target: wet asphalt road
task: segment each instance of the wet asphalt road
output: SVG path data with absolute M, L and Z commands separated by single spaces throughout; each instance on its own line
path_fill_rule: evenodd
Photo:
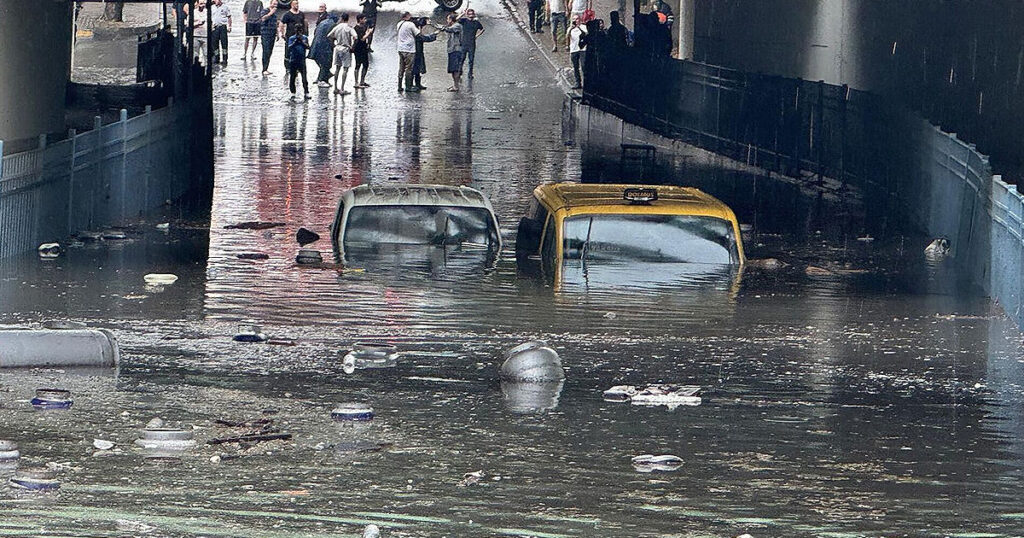
M 851 231 L 755 230 L 747 244 L 751 257 L 777 256 L 793 264 L 782 271 L 747 270 L 738 281 L 643 283 L 644 275 L 619 274 L 616 282 L 582 281 L 559 288 L 520 273 L 508 254 L 491 270 L 455 254 L 334 269 L 297 268 L 292 234 L 302 225 L 325 235 L 340 193 L 356 184 L 406 181 L 469 185 L 486 192 L 495 204 L 510 255 L 516 223 L 534 186 L 542 181 L 580 178 L 580 151 L 560 141 L 561 95 L 550 72 L 496 5 L 476 5 L 488 28 L 480 47 L 480 67 L 471 92 L 444 93 L 443 42 L 429 45 L 427 92 L 406 97 L 394 91 L 396 66 L 390 15 L 382 18 L 367 91 L 339 99 L 316 89 L 310 103 L 286 103 L 279 56 L 266 80 L 235 51 L 216 79 L 217 187 L 210 227 L 174 220 L 167 235 L 141 223 L 128 241 L 74 249 L 55 263 L 26 257 L 0 267 L 0 321 L 9 326 L 36 326 L 46 319 L 71 318 L 114 330 L 124 349 L 125 361 L 118 373 L 0 372 L 0 437 L 19 441 L 26 464 L 65 463 L 59 495 L 20 495 L 0 485 L 0 535 L 355 536 L 372 521 L 394 536 L 834 536 L 891 535 L 1015 536 L 1024 533 L 1019 497 L 1024 448 L 1024 362 L 1019 331 L 985 300 L 954 294 L 948 264 L 926 265 L 914 240 L 898 237 L 862 243 Z M 153 463 L 131 445 L 141 427 L 154 416 L 196 429 L 200 441 L 238 432 L 213 421 L 270 418 L 295 441 L 247 448 L 242 458 L 212 464 L 210 456 L 237 448 L 198 446 L 175 464 Z M 496 382 L 500 351 L 528 338 L 550 340 L 568 369 L 565 386 L 532 393 Z M 676 381 L 704 386 L 702 405 L 672 410 L 603 402 L 599 393 L 613 384 Z M 339 354 L 354 341 L 391 341 L 403 351 L 398 368 L 343 373 Z M 77 401 L 70 412 L 36 413 L 27 405 L 33 388 L 57 385 L 73 390 Z M 330 409 L 340 401 L 369 401 L 378 415 L 369 427 L 356 428 L 332 422 Z M 635 472 L 628 458 L 641 453 L 674 453 L 685 460 L 679 472 L 649 474 Z M 231 343 L 238 325 L 253 323 L 297 346 Z M 145 289 L 141 276 L 151 272 L 175 272 L 180 282 L 163 290 Z M 252 220 L 285 222 L 266 231 L 226 230 L 224 225 Z M 93 437 L 117 441 L 114 453 L 94 454 Z M 459 487 L 463 474 L 481 469 L 488 475 L 478 484 Z M 266 252 L 267 261 L 239 260 L 244 252 Z M 830 271 L 808 275 L 803 268 L 809 261 Z

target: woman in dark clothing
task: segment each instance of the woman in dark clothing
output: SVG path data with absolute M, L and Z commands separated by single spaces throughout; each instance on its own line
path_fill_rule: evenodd
M 278 3 L 273 1 L 269 7 L 264 9 L 259 20 L 262 46 L 262 56 L 263 76 L 269 75 L 269 64 L 277 37 L 278 23 L 277 17 Z
M 421 83 L 421 75 L 426 73 L 426 69 L 423 43 L 436 41 L 438 36 L 437 32 L 429 35 L 422 32 L 416 36 L 415 53 L 413 63 L 413 85 L 421 90 L 426 89 Z M 427 23 L 426 18 L 420 18 L 415 21 L 417 26 L 422 29 Z

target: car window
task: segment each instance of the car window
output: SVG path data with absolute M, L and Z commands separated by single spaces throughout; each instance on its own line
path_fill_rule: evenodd
M 491 214 L 486 208 L 463 207 L 398 205 L 354 206 L 349 212 L 344 232 L 344 244 L 373 244 L 452 245 L 464 243 L 491 246 L 498 245 L 498 238 Z
M 542 256 L 546 259 L 552 259 L 555 255 L 556 236 L 555 229 L 555 220 L 554 216 L 549 214 L 546 220 L 546 224 L 544 230 L 542 248 Z
M 601 261 L 606 260 L 626 260 L 650 262 L 672 262 L 722 264 L 739 264 L 737 247 L 731 223 L 723 219 L 711 217 L 680 215 L 639 215 L 593 215 L 573 217 L 565 220 L 563 254 L 565 260 Z

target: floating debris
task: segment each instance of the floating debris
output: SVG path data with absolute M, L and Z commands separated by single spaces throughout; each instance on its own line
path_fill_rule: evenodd
M 266 342 L 268 345 L 287 346 L 292 347 L 290 346 L 295 346 L 298 344 L 294 340 L 269 338 Z
M 363 538 L 380 538 L 381 536 L 380 530 L 378 526 L 374 524 L 370 524 L 365 527 L 363 534 Z
M 0 440 L 0 468 L 9 468 L 16 465 L 20 457 L 20 453 L 18 449 L 18 445 L 14 441 L 6 440 Z
M 124 231 L 115 229 L 107 229 L 109 230 L 104 230 L 101 234 L 102 239 L 107 240 L 123 240 L 127 239 L 127 235 Z
M 300 264 L 319 264 L 323 262 L 322 254 L 318 250 L 312 249 L 300 249 L 296 257 L 296 262 Z
M 163 451 L 178 452 L 186 450 L 194 445 L 193 432 L 190 430 L 160 427 L 162 428 L 147 428 L 141 431 L 141 438 L 135 441 L 135 444 L 145 449 L 155 449 Z
M 331 417 L 337 421 L 371 421 L 374 417 L 374 411 L 372 407 L 366 404 L 358 403 L 343 403 L 336 406 L 331 413 Z
M 112 449 L 117 445 L 113 442 L 108 440 L 98 439 L 94 439 L 93 446 L 97 449 L 103 451 L 107 451 Z
M 61 244 L 53 242 L 55 243 L 44 243 L 40 245 L 37 250 L 41 259 L 53 259 L 58 258 L 62 252 Z
M 342 358 L 344 373 L 352 374 L 357 369 L 387 368 L 397 366 L 398 350 L 396 346 L 384 343 L 358 343 L 353 345 L 353 349 Z
M 814 266 L 807 266 L 804 271 L 806 275 L 811 276 L 829 276 L 834 274 L 833 272 L 826 269 Z
M 73 403 L 71 392 L 63 389 L 54 389 L 42 388 L 35 391 L 36 396 L 30 402 L 33 407 L 40 410 L 68 409 L 72 407 Z
M 932 241 L 924 250 L 925 256 L 930 260 L 939 260 L 949 255 L 951 249 L 949 241 L 945 238 L 939 238 Z
M 629 385 L 617 385 L 619 386 L 614 386 L 603 392 L 603 397 L 606 401 L 625 402 L 629 401 L 629 400 L 640 391 L 635 386 Z
M 630 402 L 636 405 L 643 405 L 650 406 L 665 405 L 672 408 L 682 405 L 693 406 L 700 405 L 702 399 L 697 395 L 700 391 L 700 386 L 688 385 L 660 384 L 656 385 L 650 385 L 640 391 L 633 385 L 622 385 L 614 386 L 604 392 L 603 397 L 606 401 L 623 402 Z
M 279 440 L 291 440 L 293 436 L 289 433 L 257 433 L 251 434 L 228 437 L 211 439 L 206 442 L 210 445 L 217 445 L 229 443 L 248 444 Z
M 321 236 L 303 227 L 296 232 L 296 240 L 300 246 L 304 246 L 315 242 L 319 240 Z
M 479 471 L 464 474 L 463 479 L 458 483 L 458 487 L 466 487 L 474 485 L 480 482 L 486 476 L 483 470 L 477 470 Z
M 78 330 L 87 329 L 88 325 L 85 323 L 67 320 L 51 320 L 43 323 L 44 328 L 52 330 Z
M 285 226 L 285 223 L 281 222 L 246 221 L 244 222 L 228 225 L 223 228 L 227 229 L 261 230 L 284 226 Z
M 607 312 L 603 317 L 604 319 L 613 320 L 617 318 L 617 314 L 614 312 Z
M 60 483 L 57 479 L 57 472 L 51 469 L 38 467 L 19 469 L 9 481 L 10 486 L 18 489 L 34 491 L 50 491 L 59 489 Z
M 684 462 L 680 457 L 673 455 L 656 455 L 646 454 L 633 457 L 632 462 L 634 469 L 640 472 L 648 473 L 658 471 L 668 472 L 678 470 Z
M 102 240 L 102 233 L 93 231 L 81 231 L 76 234 L 76 238 L 80 241 L 84 243 L 91 243 L 98 242 Z
M 763 259 L 748 259 L 746 263 L 749 267 L 760 269 L 773 271 L 782 269 L 788 266 L 787 264 L 775 258 L 767 258 Z
M 259 326 L 244 326 L 239 328 L 239 332 L 233 336 L 233 340 L 237 342 L 244 342 L 249 343 L 264 342 L 268 340 L 268 337 L 264 334 Z
M 501 379 L 513 381 L 532 382 L 555 382 L 563 380 L 565 377 L 559 357 L 556 351 L 547 346 L 547 342 L 540 340 L 532 340 L 517 346 L 506 352 L 504 362 L 501 366 L 499 375 Z
M 261 253 L 241 253 L 236 255 L 237 259 L 250 260 L 266 260 L 270 258 L 269 254 Z
M 150 273 L 144 276 L 145 283 L 152 286 L 163 286 L 173 284 L 178 280 L 178 276 L 173 274 Z
M 162 231 L 168 231 L 169 229 L 170 224 L 168 223 L 160 223 L 155 225 L 155 228 Z
M 165 423 L 161 418 L 155 417 L 148 422 L 145 429 L 158 429 L 164 427 Z
M 862 237 L 859 237 L 855 240 L 862 242 L 872 242 L 876 239 L 870 235 L 866 235 Z

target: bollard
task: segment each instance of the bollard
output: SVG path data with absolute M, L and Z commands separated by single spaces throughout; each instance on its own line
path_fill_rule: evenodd
M 73 367 L 77 366 L 110 368 L 118 366 L 120 357 L 119 348 L 113 335 L 107 330 L 0 330 L 0 368 L 39 367 Z

